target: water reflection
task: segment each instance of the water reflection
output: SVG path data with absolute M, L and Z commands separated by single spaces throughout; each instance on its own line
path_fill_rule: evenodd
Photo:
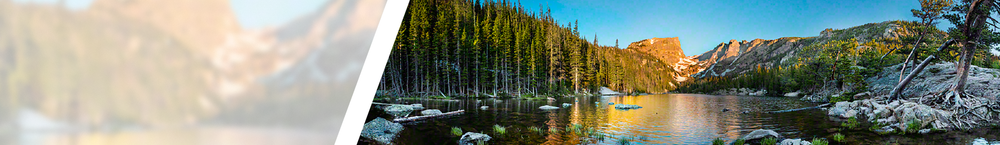
M 403 123 L 406 127 L 395 141 L 406 144 L 455 144 L 459 137 L 450 135 L 450 127 L 460 127 L 467 132 L 483 132 L 495 138 L 490 143 L 509 144 L 615 144 L 618 138 L 633 138 L 635 142 L 645 144 L 711 144 L 712 139 L 719 138 L 731 140 L 757 129 L 772 129 L 789 138 L 812 138 L 817 137 L 830 138 L 831 133 L 828 129 L 838 127 L 839 123 L 830 120 L 823 110 L 812 110 L 775 114 L 768 114 L 763 112 L 815 106 L 819 104 L 801 102 L 793 98 L 701 95 L 695 94 L 671 94 L 661 95 L 610 97 L 579 97 L 559 98 L 555 101 L 513 100 L 484 99 L 480 100 L 397 100 L 389 103 L 419 103 L 430 109 L 439 109 L 443 111 L 467 110 L 466 114 L 416 122 Z M 978 133 L 947 133 L 943 135 L 880 136 L 864 131 L 844 131 L 850 143 L 900 143 L 904 144 L 923 143 L 969 143 L 980 137 L 990 140 L 998 140 L 1000 136 L 992 135 L 1000 131 L 986 129 Z M 566 132 L 566 128 L 573 124 L 579 124 L 586 128 L 594 128 L 597 132 L 609 135 L 606 139 L 600 140 L 591 135 L 578 135 L 573 132 Z M 644 108 L 634 110 L 619 110 L 608 104 L 612 102 L 618 104 L 636 104 Z M 492 125 L 508 126 L 508 133 L 502 135 L 493 133 Z M 549 105 L 562 107 L 561 103 L 570 103 L 572 106 L 554 110 L 540 110 L 538 106 Z M 367 120 L 377 117 L 390 118 L 374 106 Z M 546 132 L 541 134 L 529 131 L 528 127 L 538 127 L 544 130 L 555 128 L 559 133 Z M 479 110 L 482 105 L 490 106 L 489 110 Z

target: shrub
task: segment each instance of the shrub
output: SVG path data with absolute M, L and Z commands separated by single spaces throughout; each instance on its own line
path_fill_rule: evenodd
M 738 139 L 734 141 L 734 144 L 737 145 L 741 145 L 745 144 L 745 141 L 742 139 Z
M 502 126 L 498 125 L 494 125 L 493 128 L 496 133 L 500 135 L 502 135 L 506 133 L 506 128 Z
M 457 127 L 452 127 L 451 132 L 452 134 L 456 136 L 460 136 L 463 135 L 463 132 L 461 128 Z
M 725 141 L 720 138 L 715 138 L 712 142 L 713 145 L 724 145 L 725 143 Z
M 834 141 L 839 142 L 843 142 L 843 141 L 845 137 L 843 134 L 837 133 L 835 134 L 834 134 L 832 138 L 833 140 Z
M 767 137 L 769 138 L 764 138 L 761 142 L 761 144 L 766 145 L 773 145 L 777 144 L 777 138 L 771 137 Z
M 856 117 L 851 117 L 849 118 L 848 118 L 847 122 L 840 123 L 842 124 L 840 125 L 849 129 L 853 129 L 859 125 L 858 121 L 857 121 Z
M 828 145 L 829 143 L 828 141 L 817 138 L 814 138 L 811 142 L 812 145 Z

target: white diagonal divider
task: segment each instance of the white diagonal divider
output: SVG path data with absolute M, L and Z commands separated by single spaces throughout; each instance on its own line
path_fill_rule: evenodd
M 388 0 L 385 6 L 372 42 L 363 66 L 349 105 L 336 140 L 336 145 L 352 145 L 357 144 L 363 127 L 364 121 L 369 111 L 370 106 L 373 100 L 378 84 L 383 72 L 393 44 L 408 4 L 410 0 Z

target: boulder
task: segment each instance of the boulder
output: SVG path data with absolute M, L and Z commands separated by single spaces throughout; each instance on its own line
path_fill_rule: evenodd
M 546 105 L 542 106 L 540 106 L 539 109 L 548 110 L 555 109 L 559 109 L 559 107 L 552 106 Z
M 802 93 L 799 91 L 795 91 L 797 92 L 792 92 L 786 93 L 782 96 L 789 97 L 797 97 Z
M 462 135 L 459 141 L 459 144 L 462 145 L 473 145 L 478 143 L 479 142 L 484 142 L 484 143 L 490 140 L 492 138 L 491 137 L 485 134 L 479 133 L 470 132 L 466 132 L 466 133 Z
M 568 107 L 572 105 L 573 104 L 567 103 L 563 103 L 562 106 L 564 107 Z
M 637 105 L 623 104 L 616 104 L 615 107 L 617 109 L 638 109 L 643 107 Z
M 765 138 L 770 137 L 777 138 L 775 139 L 781 138 L 781 135 L 776 132 L 772 130 L 760 129 L 756 130 L 755 130 L 748 134 L 741 137 L 739 138 L 747 142 L 759 142 L 759 140 L 761 140 Z
M 486 110 L 490 107 L 488 106 L 481 106 L 480 109 L 482 110 Z
M 884 127 L 883 127 L 879 129 L 874 130 L 874 132 L 881 134 L 884 134 L 891 133 L 895 132 L 895 129 L 891 126 L 886 126 Z
M 872 95 L 871 92 L 863 92 L 861 93 L 855 94 L 853 97 L 853 99 L 857 100 L 861 100 L 871 98 Z
M 421 111 L 421 114 L 426 116 L 427 115 L 438 115 L 443 113 L 440 110 L 436 109 L 428 109 L 426 110 Z
M 403 125 L 389 121 L 385 119 L 381 118 L 377 118 L 363 125 L 363 130 L 361 136 L 365 138 L 371 139 L 383 144 L 390 144 L 392 140 L 396 137 L 397 133 L 403 130 Z
M 411 105 L 393 105 L 384 108 L 384 111 L 389 114 L 398 117 L 405 117 L 407 116 L 414 110 Z
M 800 100 L 810 102 L 829 102 L 829 99 L 827 97 L 819 95 L 807 95 L 804 97 L 800 98 Z
M 411 104 L 410 107 L 414 109 L 412 110 L 421 110 L 426 109 L 421 105 L 423 104 Z
M 931 130 L 929 129 L 920 129 L 922 130 L 918 130 L 918 133 L 922 134 L 926 134 L 930 133 Z
M 780 142 L 779 145 L 811 145 L 811 143 L 810 141 L 806 141 L 801 139 L 785 139 Z
M 851 109 L 853 110 L 848 110 L 844 113 L 839 116 L 839 117 L 844 118 L 849 118 L 854 117 L 859 113 L 857 112 L 859 111 Z

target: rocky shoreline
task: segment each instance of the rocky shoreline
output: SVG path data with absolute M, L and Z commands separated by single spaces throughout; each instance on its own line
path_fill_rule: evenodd
M 964 130 L 981 127 L 995 126 L 1000 123 L 1000 81 L 1000 72 L 996 69 L 981 68 L 973 65 L 966 84 L 968 96 L 963 96 L 963 101 L 956 103 L 951 100 L 942 100 L 942 93 L 955 83 L 952 78 L 956 76 L 954 63 L 939 63 L 927 67 L 926 71 L 919 75 L 913 82 L 909 88 L 903 92 L 903 99 L 888 102 L 888 94 L 899 78 L 898 73 L 899 65 L 884 68 L 883 72 L 878 76 L 869 78 L 865 80 L 870 84 L 871 98 L 863 99 L 847 102 L 837 102 L 828 109 L 828 115 L 840 118 L 855 118 L 873 123 L 879 129 L 873 130 L 879 133 L 901 132 L 908 133 L 916 132 L 926 133 L 932 130 L 950 131 L 955 130 Z

